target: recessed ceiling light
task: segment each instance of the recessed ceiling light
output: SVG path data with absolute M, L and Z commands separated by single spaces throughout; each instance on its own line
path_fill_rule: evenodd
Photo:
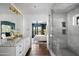
M 35 4 L 34 8 L 38 7 L 36 6 Z

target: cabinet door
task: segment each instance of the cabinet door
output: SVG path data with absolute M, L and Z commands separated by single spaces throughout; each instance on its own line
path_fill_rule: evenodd
M 16 51 L 15 47 L 0 47 L 0 56 L 15 56 L 16 55 Z
M 27 54 L 28 49 L 29 51 L 30 45 L 30 38 L 25 38 L 24 41 L 24 45 L 25 51 Z
M 24 41 L 21 41 L 17 44 L 16 49 L 16 55 L 18 55 L 18 56 L 23 54 L 24 50 Z

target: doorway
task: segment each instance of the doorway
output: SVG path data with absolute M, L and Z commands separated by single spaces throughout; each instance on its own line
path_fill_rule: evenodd
M 32 23 L 32 45 L 30 50 L 27 55 L 30 56 L 50 56 L 49 49 L 48 51 L 47 44 L 47 38 L 46 31 L 47 27 L 46 29 L 46 23 Z
M 34 38 L 36 34 L 37 35 L 45 35 L 46 33 L 46 22 L 45 24 L 43 23 L 32 23 L 32 38 Z

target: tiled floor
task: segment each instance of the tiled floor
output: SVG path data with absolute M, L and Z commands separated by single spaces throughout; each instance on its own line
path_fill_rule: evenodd
M 54 50 L 54 52 L 56 56 L 79 56 L 74 52 L 72 51 L 67 48 L 60 48 L 59 50 L 55 52 Z
M 50 54 L 47 48 L 47 46 L 44 42 L 44 44 L 40 42 L 41 43 L 34 43 L 32 44 L 32 48 L 31 49 L 27 55 L 30 56 L 50 56 Z
M 62 53 L 61 51 L 62 56 L 79 56 L 77 54 L 67 48 L 61 49 Z

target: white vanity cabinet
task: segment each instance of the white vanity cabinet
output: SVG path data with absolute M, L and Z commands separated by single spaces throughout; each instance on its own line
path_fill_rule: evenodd
M 25 49 L 24 44 L 24 40 L 22 40 L 18 43 L 17 44 L 15 48 L 16 48 L 16 56 L 22 56 L 23 55 L 24 47 Z
M 26 38 L 22 40 L 17 44 L 16 49 L 16 55 L 19 56 L 25 56 L 25 55 L 28 51 L 31 46 L 30 45 L 30 38 Z
M 24 48 L 25 46 L 24 51 L 23 55 L 25 55 L 28 51 L 30 47 L 31 49 L 30 42 L 31 44 L 30 39 L 30 38 L 25 38 L 24 41 Z
M 18 42 L 17 42 L 15 46 L 3 46 L 1 47 L 0 45 L 0 56 L 25 56 L 25 55 L 29 49 L 30 47 L 30 39 L 28 38 L 24 39 L 22 39 Z
M 24 41 L 22 40 L 20 41 L 15 45 L 17 46 L 3 46 L 1 47 L 0 45 L 0 56 L 22 56 L 23 55 L 24 47 Z

